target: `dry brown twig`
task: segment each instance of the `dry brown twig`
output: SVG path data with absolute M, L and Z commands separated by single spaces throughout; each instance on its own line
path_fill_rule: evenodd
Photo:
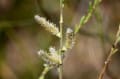
M 119 28 L 117 32 L 116 37 L 115 43 L 114 43 L 112 48 L 111 49 L 109 54 L 107 58 L 101 71 L 99 75 L 98 79 L 103 79 L 104 75 L 109 64 L 112 57 L 119 49 L 118 48 L 118 44 L 120 41 L 120 26 L 119 24 Z

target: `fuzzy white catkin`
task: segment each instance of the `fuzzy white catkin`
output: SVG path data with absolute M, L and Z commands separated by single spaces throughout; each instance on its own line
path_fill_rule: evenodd
M 60 33 L 58 27 L 57 29 L 56 25 L 48 21 L 43 17 L 38 16 L 40 15 L 35 15 L 35 17 L 34 17 L 37 23 L 41 24 L 46 30 L 52 33 L 52 34 L 58 36 L 56 37 L 60 37 Z

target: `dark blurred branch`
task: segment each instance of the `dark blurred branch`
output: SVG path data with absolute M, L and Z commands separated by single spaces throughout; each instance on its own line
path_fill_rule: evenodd
M 21 26 L 19 27 L 29 26 L 35 24 L 34 20 L 32 19 L 33 18 L 24 20 L 12 21 L 0 21 L 0 30 L 4 29 L 5 28 L 9 28 L 16 27 Z
M 40 13 L 41 7 L 39 3 L 40 3 L 40 0 L 34 0 L 35 2 L 35 8 L 36 14 L 39 14 Z

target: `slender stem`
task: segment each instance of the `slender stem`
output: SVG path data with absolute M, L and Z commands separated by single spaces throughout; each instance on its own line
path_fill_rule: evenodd
M 44 79 L 44 78 L 47 73 L 52 67 L 45 67 L 41 75 L 38 79 Z
M 60 0 L 60 22 L 59 23 L 61 36 L 60 41 L 60 48 L 59 52 L 60 58 L 59 59 L 61 65 L 63 62 L 62 58 L 62 54 L 61 50 L 63 45 L 63 6 L 64 8 L 63 0 Z M 59 75 L 59 79 L 62 79 L 62 66 L 63 65 L 59 66 L 58 71 Z
M 63 43 L 62 45 L 63 41 L 63 33 L 62 35 L 63 31 L 63 0 L 60 0 L 60 23 L 59 21 L 60 27 L 61 38 L 60 41 L 60 48 L 62 48 L 62 47 Z
M 111 59 L 114 53 L 115 54 L 118 50 L 117 45 L 120 41 L 120 25 L 116 35 L 116 39 L 114 45 L 114 47 L 112 47 L 110 53 L 107 58 L 103 67 L 99 75 L 98 79 L 103 79 L 103 77 L 109 64 Z
M 62 79 L 62 67 L 61 65 L 58 69 L 59 77 L 59 79 Z
M 91 18 L 93 13 L 97 6 L 101 1 L 102 0 L 94 0 L 93 5 L 90 3 L 89 5 L 89 9 L 87 14 L 81 17 L 79 25 L 76 25 L 75 28 L 75 33 L 76 35 L 82 26 L 83 28 L 83 25 L 87 23 L 90 18 Z
M 110 54 L 108 56 L 102 69 L 99 75 L 98 79 L 103 79 L 103 77 L 108 66 L 110 62 L 111 58 L 114 53 L 118 51 L 118 49 L 112 48 L 111 49 Z

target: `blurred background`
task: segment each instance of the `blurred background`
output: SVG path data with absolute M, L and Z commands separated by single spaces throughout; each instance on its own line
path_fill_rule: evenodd
M 59 45 L 59 39 L 56 37 L 52 35 L 34 21 L 34 15 L 38 14 L 43 17 L 59 26 L 59 0 L 0 0 L 0 79 L 38 79 L 43 69 L 43 63 L 44 63 L 38 55 L 37 52 L 41 49 L 47 50 L 50 46 L 55 46 L 55 47 Z M 79 33 L 76 38 L 76 43 L 72 50 L 68 51 L 64 60 L 63 69 L 64 69 L 63 74 L 64 79 L 97 79 L 98 75 L 100 72 L 105 60 L 109 53 L 111 47 L 114 42 L 116 32 L 120 23 L 120 0 L 102 0 L 102 1 L 95 11 L 92 17 L 87 24 L 86 24 L 80 29 Z M 78 24 L 81 17 L 82 16 L 86 14 L 88 10 L 89 2 L 94 0 L 65 0 L 64 17 L 64 32 L 67 27 L 75 28 L 73 27 L 77 24 Z M 120 79 L 120 61 L 119 63 L 120 58 L 120 54 L 118 51 L 112 58 L 111 62 L 108 67 L 106 72 L 105 75 L 104 79 Z M 53 69 L 47 74 L 46 79 L 58 79 L 58 75 L 55 69 Z

